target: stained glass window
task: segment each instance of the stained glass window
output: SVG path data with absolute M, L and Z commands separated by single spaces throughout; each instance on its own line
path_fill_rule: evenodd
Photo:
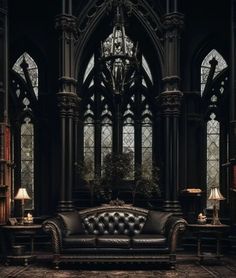
M 87 116 L 84 122 L 84 164 L 87 170 L 86 172 L 88 173 L 86 178 L 92 180 L 94 177 L 94 161 L 95 163 L 94 156 L 94 150 L 95 144 L 94 131 L 95 131 L 93 118 L 91 116 Z M 88 105 L 88 109 L 90 110 L 90 108 Z
M 126 153 L 130 152 L 134 154 L 135 148 L 134 128 L 134 124 L 133 120 L 129 117 L 130 118 L 126 118 L 123 125 L 123 152 Z M 132 166 L 133 170 L 132 170 L 128 179 L 133 179 L 134 177 L 134 157 L 133 155 Z
M 27 69 L 34 91 L 36 98 L 38 98 L 38 69 L 37 65 L 32 57 L 26 52 L 24 52 L 17 60 L 14 65 L 13 68 L 14 72 L 15 70 L 26 82 L 26 78 L 23 70 L 21 66 L 22 62 L 24 61 L 28 64 L 28 68 Z
M 84 131 L 83 144 L 84 147 L 82 153 L 85 162 L 89 164 L 91 169 L 91 173 L 98 173 L 103 167 L 104 157 L 109 153 L 121 148 L 123 153 L 132 152 L 132 170 L 130 176 L 125 179 L 134 180 L 136 166 L 142 167 L 143 173 L 152 170 L 153 150 L 152 151 L 153 139 L 153 130 L 151 108 L 148 106 L 150 98 L 152 98 L 151 93 L 147 98 L 146 94 L 151 83 L 153 83 L 153 77 L 150 66 L 144 56 L 140 54 L 140 64 L 142 69 L 139 82 L 133 81 L 134 75 L 129 76 L 130 85 L 124 94 L 118 108 L 116 101 L 119 98 L 113 98 L 114 88 L 110 91 L 111 88 L 108 83 L 110 77 L 103 71 L 99 73 L 93 70 L 96 64 L 100 65 L 97 55 L 92 55 L 89 58 L 83 74 L 81 76 L 84 90 L 83 95 L 82 108 L 85 112 L 83 115 L 83 133 Z M 110 35 L 102 44 L 103 56 L 107 58 L 110 55 L 108 49 L 110 46 Z M 119 71 L 120 61 L 118 57 L 115 62 L 115 72 Z M 138 87 L 141 91 L 136 94 L 136 85 L 141 83 L 143 85 Z M 120 117 L 116 117 L 116 107 L 120 112 Z M 137 122 L 141 125 L 139 129 L 134 128 Z M 107 60 L 106 67 L 110 68 L 111 64 Z M 131 48 L 126 50 L 129 56 L 132 50 Z M 113 131 L 120 132 L 115 137 Z M 94 174 L 91 174 L 90 179 L 94 179 Z M 101 156 L 95 158 L 95 153 Z M 125 104 L 125 109 L 122 115 L 122 112 Z M 101 75 L 102 79 L 96 77 Z M 117 39 L 120 35 L 118 31 Z M 119 49 L 114 49 L 115 53 Z M 127 37 L 126 43 L 129 41 Z M 122 128 L 119 127 L 122 123 Z M 119 139 L 122 135 L 122 140 Z M 141 97 L 138 96 L 140 93 Z
M 83 80 L 83 83 L 85 81 L 89 74 L 92 70 L 94 66 L 94 55 L 91 56 L 93 57 L 91 57 L 87 66 L 85 72 Z
M 23 122 L 21 126 L 21 186 L 26 188 L 27 191 L 31 199 L 26 201 L 25 205 L 25 209 L 32 210 L 34 209 L 34 127 L 32 123 L 30 118 L 26 117 Z
M 142 175 L 145 176 L 149 176 L 151 175 L 152 167 L 152 127 L 152 123 L 149 117 L 145 117 L 142 122 Z
M 217 50 L 214 49 L 209 52 L 209 53 L 204 59 L 201 65 L 201 95 L 203 94 L 207 80 L 210 70 L 211 67 L 209 62 L 214 58 L 216 59 L 218 63 L 216 66 L 214 74 L 214 78 L 225 68 L 227 67 L 227 64 L 223 57 L 221 56 Z
M 219 160 L 220 152 L 219 148 L 220 134 L 220 126 L 219 122 L 215 119 L 216 115 L 212 113 L 211 112 L 210 119 L 207 123 L 207 195 L 209 198 L 210 192 L 210 190 L 212 186 L 219 186 L 219 167 L 220 169 Z M 207 203 L 207 208 L 212 208 L 212 202 L 208 200 Z
M 147 62 L 147 61 L 143 55 L 142 56 L 142 65 L 149 78 L 152 83 L 153 83 L 153 80 L 150 68 Z
M 108 153 L 112 153 L 112 121 L 107 117 L 102 120 L 101 135 L 101 166 L 103 166 L 103 162 L 104 158 Z

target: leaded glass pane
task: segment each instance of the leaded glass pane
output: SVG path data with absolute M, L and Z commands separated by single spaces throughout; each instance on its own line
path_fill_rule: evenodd
M 150 68 L 144 56 L 142 54 L 142 65 L 149 78 L 152 83 L 153 83 L 153 80 Z
M 103 162 L 105 157 L 108 153 L 112 153 L 112 123 L 110 119 L 108 118 L 104 118 L 106 119 L 103 119 L 101 131 L 101 166 L 103 166 Z
M 94 149 L 95 145 L 94 132 L 94 126 L 93 119 L 90 117 L 89 117 L 85 120 L 84 125 L 84 164 L 87 169 L 87 171 L 88 173 L 86 178 L 90 180 L 94 179 Z
M 34 127 L 31 121 L 27 116 L 21 126 L 21 186 L 26 188 L 27 191 L 31 199 L 26 201 L 25 205 L 25 209 L 32 210 L 34 209 Z
M 211 187 L 215 186 L 219 187 L 219 157 L 220 153 L 219 151 L 220 129 L 220 125 L 218 121 L 214 119 L 216 117 L 214 113 L 210 114 L 210 119 L 207 123 L 207 195 L 209 198 Z M 212 208 L 212 201 L 207 200 L 207 208 Z
M 24 52 L 17 60 L 14 65 L 13 68 L 14 72 L 15 71 L 26 81 L 25 75 L 21 66 L 22 63 L 25 59 L 25 61 L 28 65 L 28 69 L 27 67 L 28 72 L 36 98 L 38 98 L 38 69 L 37 65 L 33 59 L 28 53 Z
M 147 117 L 143 120 L 142 125 L 142 175 L 145 176 L 150 176 L 152 171 L 152 128 L 152 124 L 151 120 Z
M 216 51 L 218 50 L 213 49 L 213 50 L 209 52 L 209 53 L 204 59 L 201 66 L 201 94 L 202 96 L 205 87 L 210 70 L 211 67 L 209 62 L 214 58 L 216 59 L 218 63 L 216 66 L 214 76 L 213 78 L 215 78 L 223 69 L 227 67 L 227 64 L 223 57 Z
M 134 136 L 134 124 L 132 119 L 131 118 L 127 118 L 124 123 L 123 128 L 123 152 L 126 153 L 130 152 L 134 154 L 135 148 L 134 141 L 135 143 Z M 134 157 L 133 155 L 132 164 L 132 169 L 133 169 L 130 173 L 129 177 L 126 178 L 129 179 L 134 179 Z
M 94 54 L 93 54 L 89 61 L 89 62 L 85 71 L 84 78 L 83 77 L 83 82 L 84 82 L 93 68 L 94 66 Z

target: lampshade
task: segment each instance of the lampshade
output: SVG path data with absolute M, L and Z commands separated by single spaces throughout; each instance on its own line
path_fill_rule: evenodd
M 208 199 L 211 200 L 225 200 L 225 199 L 221 193 L 220 192 L 219 187 L 212 187 L 210 193 L 210 195 Z
M 26 188 L 19 188 L 19 189 L 14 199 L 23 200 L 27 199 L 31 199 L 28 194 Z

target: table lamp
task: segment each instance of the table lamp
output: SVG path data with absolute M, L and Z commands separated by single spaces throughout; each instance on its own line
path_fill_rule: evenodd
M 22 224 L 23 226 L 24 222 L 24 201 L 30 199 L 30 198 L 27 192 L 26 188 L 19 188 L 17 193 L 14 199 L 17 200 L 21 200 L 21 210 L 22 208 L 21 215 L 21 219 L 20 224 Z
M 220 192 L 219 187 L 212 187 L 210 191 L 210 195 L 208 199 L 211 200 L 213 200 L 213 214 L 212 223 L 210 224 L 215 225 L 221 225 L 221 223 L 218 216 L 218 212 L 217 201 L 224 200 L 225 200 L 225 199 Z

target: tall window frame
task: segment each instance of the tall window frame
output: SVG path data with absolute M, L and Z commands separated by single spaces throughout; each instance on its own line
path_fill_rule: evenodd
M 152 131 L 149 135 L 152 137 L 150 146 L 149 147 L 151 159 L 149 168 L 152 169 L 154 162 L 153 148 L 154 134 L 153 130 L 154 128 L 152 106 L 154 102 L 153 81 L 151 71 L 147 61 L 143 55 L 141 55 L 141 72 L 139 80 L 134 81 L 122 97 L 123 104 L 121 107 L 120 117 L 121 121 L 121 128 L 119 136 L 121 139 L 121 148 L 122 152 L 129 151 L 133 153 L 133 172 L 127 180 L 134 181 L 136 174 L 135 169 L 142 167 L 142 151 L 144 142 L 142 139 L 142 126 L 147 126 L 147 123 Z M 82 93 L 83 91 L 80 111 L 82 111 L 80 116 L 82 120 L 86 118 L 84 116 L 87 112 L 86 106 L 90 103 L 92 108 L 95 120 L 94 137 L 95 138 L 94 151 L 97 157 L 94 162 L 94 173 L 102 175 L 101 171 L 104 157 L 105 148 L 103 148 L 104 133 L 103 130 L 106 127 L 110 129 L 112 140 L 109 144 L 109 152 L 114 151 L 115 140 L 114 131 L 115 122 L 114 97 L 109 89 L 99 78 L 98 65 L 97 67 L 98 60 L 96 54 L 92 54 L 89 59 L 82 76 Z M 132 147 L 126 147 L 125 138 L 132 128 L 133 138 Z M 84 154 L 84 150 L 82 150 L 81 154 Z M 83 155 L 82 159 L 86 159 L 84 155 Z M 148 119 L 149 123 L 144 121 Z M 140 125 L 140 129 L 136 127 Z
M 225 96 L 225 88 L 227 84 L 228 78 L 225 74 L 227 68 L 227 64 L 223 57 L 216 49 L 212 49 L 205 57 L 202 61 L 201 66 L 200 72 L 201 80 L 201 95 L 204 109 L 204 113 L 207 115 L 205 119 L 206 135 L 205 139 L 206 141 L 206 178 L 205 176 L 206 184 L 206 209 L 212 209 L 212 202 L 208 199 L 210 192 L 211 187 L 216 186 L 220 188 L 221 186 L 221 136 L 222 138 L 221 129 L 221 119 L 222 119 L 220 110 Z
M 16 190 L 20 187 L 25 187 L 31 199 L 25 202 L 25 211 L 31 211 L 35 210 L 35 147 L 36 135 L 35 131 L 36 127 L 35 115 L 37 110 L 38 101 L 39 75 L 38 67 L 34 59 L 25 51 L 16 61 L 12 67 L 11 76 L 10 90 L 12 101 L 13 99 L 11 106 L 13 119 L 11 119 L 13 128 L 12 132 L 13 152 L 12 156 L 16 167 L 14 169 L 14 187 L 12 190 L 12 196 L 14 197 Z

